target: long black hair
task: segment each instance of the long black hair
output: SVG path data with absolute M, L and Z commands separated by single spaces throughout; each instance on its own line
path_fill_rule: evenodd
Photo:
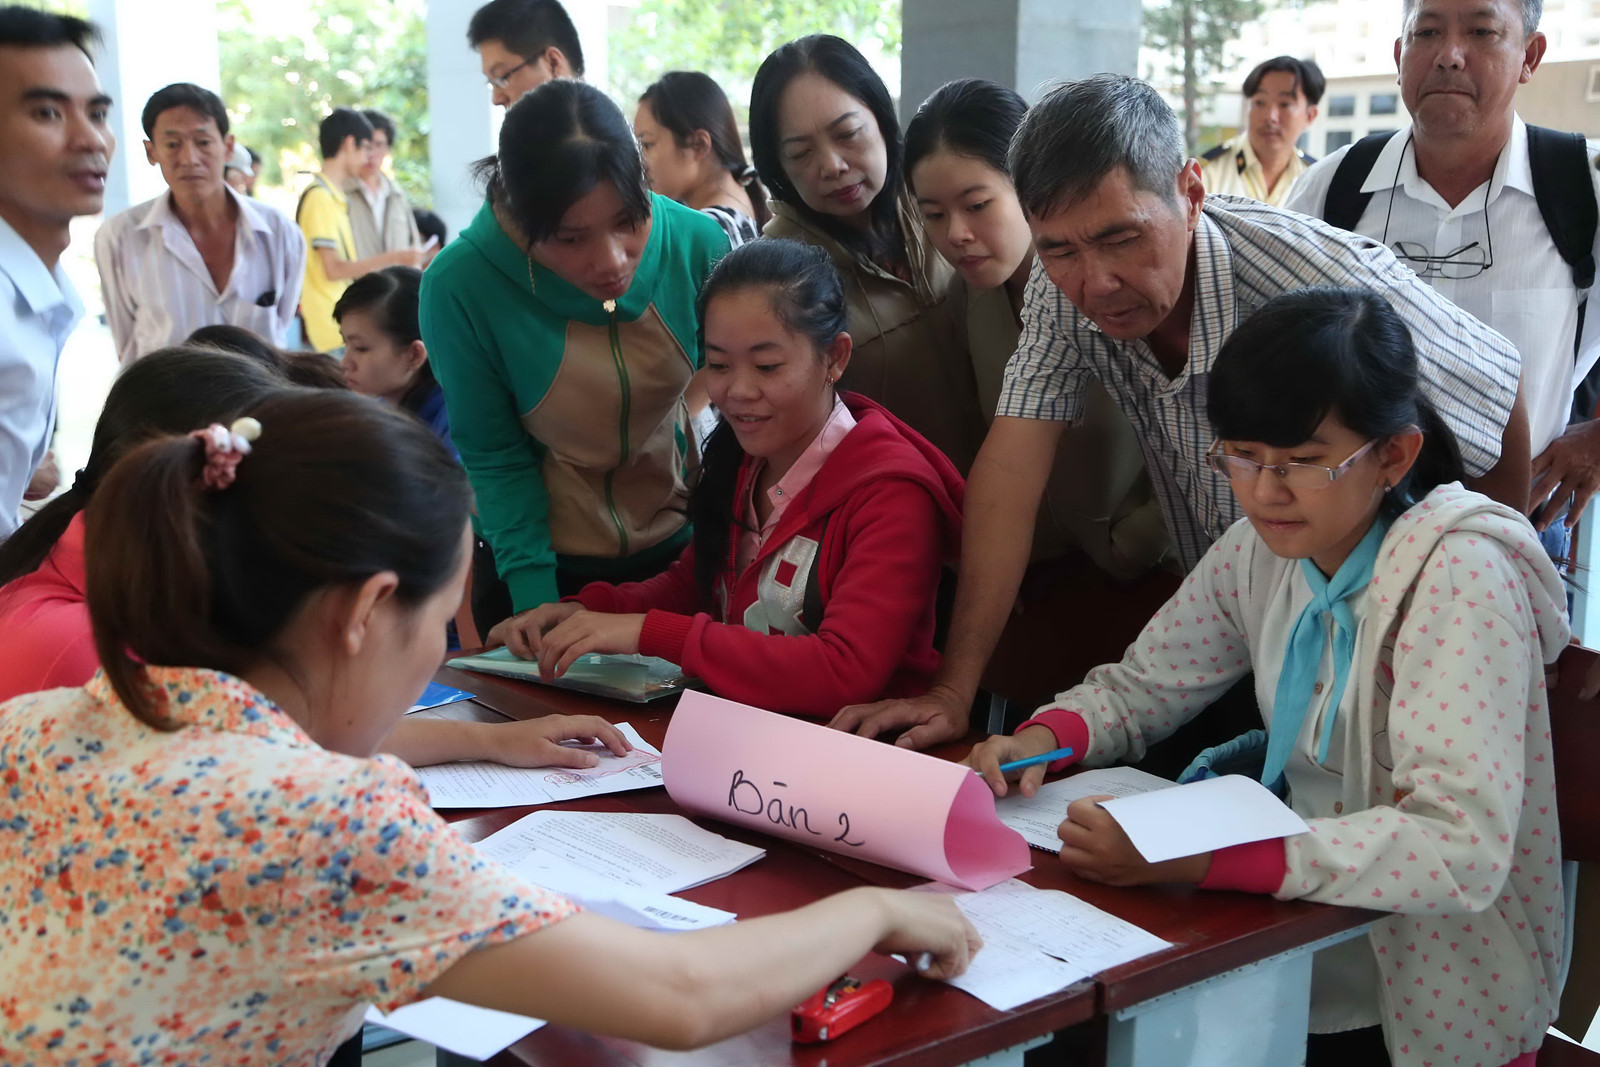
M 1438 486 L 1465 478 L 1465 470 L 1456 438 L 1421 388 L 1418 362 L 1409 328 L 1384 297 L 1370 290 L 1317 287 L 1286 293 L 1270 300 L 1234 330 L 1214 361 L 1207 388 L 1208 415 L 1215 434 L 1222 439 L 1256 441 L 1281 449 L 1306 442 L 1327 415 L 1366 438 L 1382 439 L 1416 426 L 1425 439 L 1415 464 L 1382 503 L 1391 518 Z
M 490 197 L 534 244 L 553 237 L 568 209 L 603 181 L 615 187 L 629 221 L 638 226 L 651 214 L 650 190 L 634 134 L 618 107 L 598 88 L 570 79 L 554 79 L 530 91 L 507 110 L 498 143 L 498 154 L 480 161 L 473 170 L 486 183 Z
M 703 286 L 698 299 L 698 315 L 703 331 L 708 307 L 717 296 L 753 289 L 765 290 L 775 317 L 790 331 L 808 339 L 820 355 L 846 328 L 848 314 L 842 282 L 827 253 L 819 247 L 790 240 L 765 238 L 734 249 L 718 263 Z M 725 564 L 733 525 L 740 524 L 735 497 L 739 469 L 745 455 L 727 419 L 721 419 L 706 443 L 699 473 L 689 495 L 688 514 L 694 530 L 697 584 L 703 602 L 714 603 L 717 579 Z
M 392 266 L 362 276 L 351 283 L 335 304 L 332 316 L 337 323 L 349 312 L 365 312 L 372 316 L 374 324 L 397 345 L 403 347 L 421 340 L 419 313 L 421 271 L 412 267 Z M 415 413 L 439 387 L 428 359 L 424 359 L 418 369 L 416 377 L 399 402 L 402 408 Z
M 942 147 L 984 163 L 1000 173 L 1009 176 L 1008 150 L 1013 136 L 1027 111 L 1026 101 L 1012 89 L 984 79 L 969 78 L 947 82 L 924 101 L 906 127 L 904 149 L 904 166 L 908 179 L 918 163 Z
M 665 74 L 643 92 L 639 102 L 648 104 L 657 123 L 672 134 L 679 148 L 686 148 L 697 130 L 704 130 L 710 138 L 712 152 L 720 166 L 730 172 L 750 197 L 757 227 L 763 227 L 771 216 L 767 203 L 767 194 L 754 167 L 747 161 L 732 107 L 720 85 L 708 75 L 700 72 L 674 71 Z
M 0 585 L 37 570 L 77 514 L 88 504 L 103 477 L 118 459 L 145 440 L 164 434 L 185 433 L 211 423 L 231 421 L 244 407 L 273 390 L 289 385 L 281 371 L 249 357 L 216 349 L 184 346 L 157 350 L 132 363 L 113 383 L 95 427 L 89 458 L 68 488 L 38 511 L 0 546 Z
M 904 235 L 899 228 L 898 204 L 904 176 L 900 127 L 889 90 L 862 54 L 853 46 L 838 36 L 817 33 L 781 45 L 762 62 L 752 85 L 750 108 L 750 143 L 755 166 L 772 197 L 789 205 L 810 223 L 850 248 L 861 250 L 876 258 L 886 255 L 903 263 L 907 258 Z M 887 164 L 884 185 L 867 209 L 873 235 L 864 250 L 861 232 L 837 219 L 814 211 L 805 203 L 783 169 L 777 120 L 783 92 L 798 75 L 816 73 L 865 105 L 875 119 L 886 148 Z

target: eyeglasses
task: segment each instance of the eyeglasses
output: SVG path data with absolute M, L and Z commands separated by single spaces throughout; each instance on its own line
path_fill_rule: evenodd
M 1413 242 L 1397 241 L 1392 247 L 1396 257 L 1407 263 L 1420 278 L 1436 277 L 1446 280 L 1463 280 L 1477 277 L 1494 264 L 1492 236 L 1488 211 L 1493 182 L 1492 178 L 1486 183 L 1483 210 L 1485 234 L 1485 243 L 1474 241 L 1445 254 L 1435 256 L 1426 246 Z M 1394 203 L 1400 187 L 1399 177 L 1406 150 L 1412 146 L 1413 135 L 1408 133 L 1407 140 L 1398 158 L 1381 240 L 1386 244 Z
M 1270 471 L 1277 475 L 1283 485 L 1296 491 L 1312 491 L 1325 488 L 1343 475 L 1378 443 L 1378 438 L 1366 443 L 1338 466 L 1332 468 L 1320 465 L 1294 462 L 1272 465 L 1264 464 L 1242 457 L 1221 453 L 1221 441 L 1215 442 L 1205 457 L 1206 464 L 1235 483 L 1254 483 L 1262 471 Z
M 537 61 L 533 59 L 524 59 L 522 62 L 498 75 L 488 76 L 487 81 L 491 87 L 505 89 L 509 87 L 510 80 L 515 74 Z
M 1450 280 L 1462 280 L 1476 277 L 1493 265 L 1492 243 L 1486 248 L 1479 242 L 1475 241 L 1443 255 L 1430 254 L 1427 246 L 1398 240 L 1393 246 L 1396 256 L 1408 264 L 1420 278 L 1438 277 Z

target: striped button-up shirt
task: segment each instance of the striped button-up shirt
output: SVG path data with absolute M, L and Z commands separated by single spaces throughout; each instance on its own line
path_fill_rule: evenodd
M 1040 270 L 1034 271 L 1025 294 L 1022 337 L 1008 368 L 997 415 L 1071 422 L 1081 416 L 1086 383 L 1098 378 L 1133 424 L 1166 521 L 1184 568 L 1195 567 L 1213 540 L 1243 514 L 1225 479 L 1203 464 L 1214 437 L 1204 408 L 1209 372 L 1220 349 L 1237 324 L 1279 293 L 1320 285 L 1374 289 L 1386 296 L 1412 331 L 1426 392 L 1456 436 L 1470 476 L 1481 476 L 1498 463 L 1502 436 L 1516 395 L 1520 365 L 1517 351 L 1507 340 L 1421 282 L 1380 243 L 1333 228 L 1312 219 L 1245 199 L 1208 196 L 1194 239 L 1195 293 L 1186 366 L 1176 378 L 1169 378 L 1145 340 L 1118 341 L 1099 331 Z
M 180 343 L 197 328 L 228 323 L 248 329 L 270 343 L 281 346 L 296 312 L 304 276 L 306 245 L 298 226 L 285 213 L 223 187 L 239 209 L 233 268 L 220 294 L 191 235 L 173 210 L 167 192 L 106 220 L 96 237 L 95 252 L 107 318 L 121 361 L 125 364 L 157 348 Z

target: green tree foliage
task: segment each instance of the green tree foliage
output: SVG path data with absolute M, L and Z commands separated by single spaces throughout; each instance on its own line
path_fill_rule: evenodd
M 1262 0 L 1168 0 L 1163 7 L 1146 7 L 1144 26 L 1145 46 L 1169 56 L 1181 72 L 1186 141 L 1191 151 L 1199 148 L 1200 116 L 1204 101 L 1216 90 L 1215 78 L 1228 66 L 1227 50 L 1238 38 L 1243 25 L 1260 17 L 1265 6 Z
M 627 110 L 643 90 L 660 75 L 671 70 L 700 70 L 719 80 L 741 116 L 747 111 L 748 89 L 762 60 L 780 44 L 798 37 L 821 32 L 832 33 L 851 41 L 871 57 L 874 51 L 896 54 L 901 42 L 901 0 L 643 0 L 625 28 L 611 35 L 609 60 L 610 92 Z
M 317 124 L 335 107 L 376 108 L 393 118 L 398 130 L 392 165 L 395 177 L 414 204 L 431 203 L 428 149 L 425 0 L 318 0 L 308 23 L 289 32 L 268 32 L 283 27 L 268 17 L 271 0 L 219 0 L 218 31 L 223 94 L 239 141 L 256 150 L 265 160 L 264 180 L 296 188 L 299 176 L 281 170 L 313 169 L 318 165 Z

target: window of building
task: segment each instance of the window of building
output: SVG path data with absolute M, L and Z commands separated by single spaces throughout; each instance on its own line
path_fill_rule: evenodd
M 1369 110 L 1370 115 L 1392 115 L 1397 113 L 1399 99 L 1397 93 L 1389 92 L 1387 93 L 1375 93 L 1370 97 Z
M 1328 116 L 1333 117 L 1349 117 L 1355 114 L 1356 97 L 1352 95 L 1342 95 L 1328 98 Z
M 1349 130 L 1329 130 L 1325 136 L 1325 142 L 1324 155 L 1330 154 L 1338 149 L 1350 144 L 1353 138 L 1353 133 Z

